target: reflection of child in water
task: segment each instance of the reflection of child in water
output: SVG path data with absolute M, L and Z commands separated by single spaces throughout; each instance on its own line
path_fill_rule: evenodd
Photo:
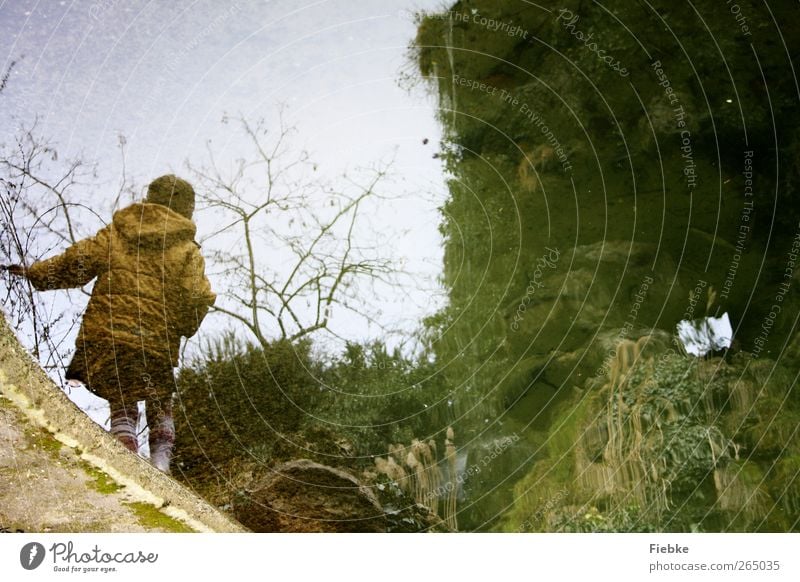
M 172 175 L 157 178 L 149 185 L 147 198 L 115 213 L 112 222 L 93 237 L 77 242 L 60 255 L 34 264 L 28 268 L 14 265 L 8 269 L 12 274 L 26 276 L 38 290 L 80 287 L 96 279 L 76 342 L 76 351 L 66 373 L 66 378 L 82 381 L 94 393 L 110 402 L 111 409 L 111 431 L 130 451 L 137 452 L 138 401 L 145 400 L 150 431 L 149 440 L 152 464 L 168 473 L 175 435 L 172 413 L 173 367 L 177 366 L 180 338 L 194 335 L 215 298 L 205 274 L 204 260 L 194 239 L 196 227 L 192 220 L 195 193 L 190 184 Z

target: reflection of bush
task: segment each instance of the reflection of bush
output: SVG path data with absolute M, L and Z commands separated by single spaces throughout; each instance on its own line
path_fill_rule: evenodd
M 410 446 L 399 444 L 389 445 L 389 455 L 385 458 L 375 457 L 375 468 L 378 474 L 386 476 L 404 492 L 414 498 L 416 504 L 426 507 L 432 515 L 438 517 L 440 501 L 442 501 L 442 518 L 450 531 L 458 531 L 456 510 L 458 490 L 460 484 L 456 469 L 456 450 L 454 441 L 455 437 L 452 427 L 448 427 L 444 441 L 443 458 L 439 459 L 437 444 L 432 438 L 426 443 L 414 438 Z
M 320 370 L 310 357 L 310 343 L 275 342 L 266 350 L 239 342 L 229 336 L 209 346 L 203 359 L 181 370 L 176 425 L 177 430 L 176 457 L 178 471 L 190 478 L 204 480 L 215 476 L 234 459 L 263 461 L 263 452 L 270 449 L 284 435 L 298 430 L 320 400 L 320 391 L 316 377 Z
M 397 351 L 390 353 L 381 342 L 365 346 L 349 343 L 344 354 L 328 364 L 325 374 L 327 388 L 318 412 L 318 417 L 357 444 L 358 454 L 367 457 L 370 466 L 372 456 L 385 454 L 387 444 L 395 442 L 409 442 L 416 438 L 428 439 L 436 432 L 443 432 L 447 425 L 448 406 L 441 389 L 441 383 L 435 375 L 435 367 L 423 357 L 413 360 L 405 357 Z
M 411 440 L 416 434 L 432 434 L 431 423 L 438 409 L 427 363 L 408 360 L 398 353 L 389 354 L 381 344 L 365 346 L 350 343 L 342 355 L 326 358 L 313 354 L 310 342 L 276 341 L 265 350 L 228 336 L 208 346 L 203 356 L 181 372 L 176 420 L 177 436 L 175 464 L 176 473 L 192 487 L 222 504 L 230 499 L 230 494 L 246 487 L 248 476 L 259 468 L 294 459 L 305 458 L 327 465 L 347 468 L 355 472 L 373 466 L 372 456 L 385 452 L 388 443 Z
M 720 359 L 702 360 L 671 354 L 629 361 L 623 370 L 617 361 L 612 378 L 599 392 L 577 394 L 564 406 L 553 425 L 546 447 L 547 454 L 516 487 L 517 505 L 507 518 L 507 528 L 518 529 L 518 523 L 528 524 L 528 529 L 571 531 L 782 531 L 797 530 L 800 501 L 796 460 L 799 450 L 795 431 L 800 417 L 796 400 L 790 400 L 791 381 L 779 368 L 768 377 L 766 373 L 775 363 L 734 358 L 730 364 Z M 552 503 L 554 493 L 564 487 L 570 492 L 556 504 Z

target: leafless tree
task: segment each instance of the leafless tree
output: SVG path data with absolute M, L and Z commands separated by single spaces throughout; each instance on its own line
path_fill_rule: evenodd
M 36 119 L 30 127 L 21 129 L 11 142 L 0 144 L 0 184 L 3 194 L 0 198 L 0 264 L 29 264 L 58 248 L 75 242 L 78 235 L 74 215 L 76 209 L 82 205 L 71 202 L 73 191 L 94 174 L 94 167 L 77 160 L 60 161 L 56 149 L 38 135 L 38 123 Z M 35 293 L 27 279 L 6 276 L 2 301 L 7 315 L 13 328 L 25 337 L 26 343 L 45 368 L 59 372 L 70 347 L 65 339 L 78 322 L 77 314 L 58 309 L 49 299 Z
M 202 241 L 214 271 L 226 281 L 223 296 L 214 309 L 246 327 L 260 345 L 266 346 L 271 339 L 297 340 L 321 330 L 336 334 L 328 325 L 334 308 L 347 310 L 376 323 L 375 318 L 356 290 L 379 280 L 393 284 L 394 269 L 377 245 L 365 243 L 357 226 L 365 205 L 382 196 L 377 191 L 391 164 L 372 169 L 359 181 L 344 175 L 335 187 L 317 176 L 317 167 L 304 152 L 292 153 L 290 143 L 293 129 L 285 126 L 282 115 L 273 130 L 263 120 L 253 123 L 241 118 L 223 119 L 223 123 L 232 122 L 244 135 L 252 151 L 223 170 L 209 145 L 207 163 L 199 167 L 191 165 L 200 199 L 208 210 L 218 211 L 217 228 Z
M 0 265 L 28 265 L 74 243 L 85 234 L 83 225 L 94 229 L 103 223 L 103 217 L 92 207 L 79 201 L 87 199 L 97 180 L 96 165 L 77 159 L 63 159 L 55 146 L 41 135 L 38 117 L 29 124 L 21 125 L 9 141 L 0 144 Z M 10 324 L 45 369 L 60 377 L 65 359 L 72 348 L 68 339 L 76 329 L 87 291 L 82 289 L 57 299 L 36 293 L 27 279 L 10 276 L 4 272 L 1 302 Z M 133 187 L 123 172 L 115 203 L 125 194 L 132 194 Z M 0 81 L 0 94 L 5 89 L 14 63 Z M 120 137 L 120 151 L 124 161 L 124 139 Z
M 199 200 L 198 219 L 213 217 L 214 230 L 201 241 L 211 268 L 223 283 L 214 310 L 247 328 L 260 346 L 265 346 L 275 339 L 294 341 L 323 330 L 336 335 L 328 326 L 334 309 L 350 311 L 384 329 L 365 299 L 377 297 L 370 287 L 379 281 L 397 287 L 397 274 L 381 245 L 366 243 L 360 223 L 365 207 L 382 197 L 377 191 L 391 164 L 360 172 L 358 181 L 344 174 L 335 184 L 318 177 L 317 167 L 305 153 L 293 153 L 290 147 L 292 129 L 284 126 L 282 119 L 273 130 L 263 121 L 232 120 L 250 149 L 233 162 L 217 163 L 218 153 L 209 143 L 206 163 L 199 166 L 189 163 Z M 97 187 L 96 166 L 73 160 L 61 160 L 55 147 L 40 137 L 37 122 L 20 131 L 10 144 L 0 144 L 0 185 L 4 191 L 0 205 L 0 264 L 28 264 L 57 252 L 105 224 L 107 209 L 96 211 L 79 202 Z M 60 372 L 72 346 L 66 340 L 76 328 L 87 292 L 82 289 L 57 302 L 50 296 L 35 293 L 25 279 L 5 276 L 2 302 L 8 318 L 45 368 Z M 134 197 L 134 189 L 125 173 L 125 139 L 120 137 L 123 172 L 116 198 L 107 200 L 115 209 L 124 197 Z

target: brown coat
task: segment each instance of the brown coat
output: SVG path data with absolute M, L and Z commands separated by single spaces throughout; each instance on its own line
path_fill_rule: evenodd
M 137 203 L 115 213 L 111 224 L 101 230 L 93 237 L 77 242 L 60 255 L 34 264 L 28 270 L 27 276 L 35 287 L 40 290 L 80 287 L 97 277 L 76 342 L 76 351 L 66 376 L 87 382 L 85 370 L 92 356 L 106 351 L 114 353 L 138 353 L 140 359 L 161 361 L 176 367 L 181 336 L 192 337 L 216 298 L 205 275 L 204 261 L 194 237 L 196 228 L 192 221 L 160 204 Z

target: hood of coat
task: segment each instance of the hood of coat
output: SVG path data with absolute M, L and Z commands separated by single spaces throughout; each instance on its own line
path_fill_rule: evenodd
M 162 205 L 149 203 L 136 203 L 114 213 L 112 222 L 114 230 L 131 245 L 137 247 L 154 247 L 159 248 L 168 247 L 180 242 L 194 239 L 196 228 L 194 222 Z

